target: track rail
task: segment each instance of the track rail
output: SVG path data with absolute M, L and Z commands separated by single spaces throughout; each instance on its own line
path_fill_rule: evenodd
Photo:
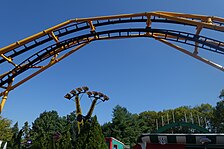
M 0 49 L 0 65 L 8 70 L 4 71 L 0 76 L 0 87 L 4 90 L 0 92 L 0 96 L 2 96 L 2 100 L 0 108 L 1 113 L 9 92 L 38 74 L 62 60 L 84 46 L 94 41 L 110 39 L 135 38 L 143 37 L 146 38 L 153 38 L 160 42 L 172 47 L 184 53 L 223 71 L 224 71 L 224 67 L 204 58 L 199 55 L 201 50 L 217 54 L 224 55 L 224 43 L 222 39 L 215 39 L 218 37 L 212 37 L 208 34 L 202 34 L 201 31 L 204 30 L 220 33 L 224 32 L 224 19 L 219 17 L 198 15 L 186 14 L 167 12 L 145 12 L 147 13 L 130 14 L 98 17 L 69 20 L 65 22 L 43 31 L 5 47 Z M 30 73 L 25 74 L 27 71 Z M 23 75 L 18 78 L 22 73 Z

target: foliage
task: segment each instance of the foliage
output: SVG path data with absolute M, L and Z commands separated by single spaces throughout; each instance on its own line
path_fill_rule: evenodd
M 71 149 L 107 149 L 104 137 L 113 137 L 128 145 L 133 146 L 136 142 L 138 137 L 143 133 L 151 133 L 156 132 L 158 128 L 164 125 L 175 122 L 186 122 L 195 124 L 203 127 L 207 129 L 211 132 L 224 133 L 224 103 L 221 99 L 214 108 L 208 104 L 202 104 L 194 107 L 184 106 L 173 109 L 171 109 L 160 111 L 144 111 L 138 114 L 132 114 L 124 107 L 118 105 L 113 109 L 111 122 L 108 122 L 101 126 L 98 124 L 96 116 L 90 119 L 92 121 L 87 121 L 84 126 L 83 126 L 79 135 L 77 133 L 77 124 L 75 110 L 66 116 L 60 117 L 56 111 L 43 112 L 32 124 L 32 129 L 26 121 L 20 131 L 18 127 L 18 123 L 15 123 L 13 127 L 10 127 L 11 121 L 0 116 L 0 140 L 8 141 L 8 148 L 13 149 L 26 148 L 20 143 L 32 139 L 33 145 L 32 143 L 31 149 Z M 167 133 L 198 133 L 198 131 L 191 128 L 183 127 L 175 127 L 167 130 Z M 219 98 L 224 99 L 224 90 L 221 90 Z
M 75 111 L 74 111 L 72 112 L 68 115 L 67 115 L 65 119 L 66 119 L 67 125 L 68 130 L 69 128 L 69 132 L 66 132 L 70 134 L 71 145 L 73 149 L 74 148 L 75 142 L 77 138 L 77 134 L 78 130 L 77 124 Z
M 224 102 L 222 101 L 218 102 L 217 103 L 217 104 L 215 108 L 214 109 L 212 123 L 213 127 L 215 132 L 222 133 L 224 133 Z
M 70 129 L 68 126 L 65 118 L 61 118 L 56 111 L 52 111 L 48 112 L 45 111 L 35 120 L 32 127 L 31 136 L 33 141 L 33 145 L 32 148 L 37 148 L 46 149 L 53 148 L 57 149 L 66 148 L 71 148 L 70 137 L 70 133 L 68 133 Z
M 19 130 L 18 126 L 18 122 L 17 122 L 13 125 L 12 129 L 12 133 L 13 135 L 9 143 L 8 144 L 7 148 L 10 149 L 19 149 L 20 139 L 19 137 L 18 139 Z
M 125 108 L 118 105 L 113 109 L 113 114 L 112 123 L 107 123 L 102 126 L 104 134 L 104 136 L 109 137 L 113 137 L 117 139 L 126 144 L 128 144 L 130 145 L 136 142 L 137 138 L 140 134 L 140 128 L 138 122 L 138 115 L 134 114 L 132 114 Z
M 97 121 L 97 117 L 95 115 L 90 121 L 86 121 L 81 129 L 80 134 L 78 136 L 77 141 L 76 139 L 75 149 L 107 149 L 107 146 L 105 142 L 105 139 L 102 132 L 101 127 Z
M 132 146 L 136 141 L 138 136 L 143 133 L 149 133 L 156 132 L 158 128 L 170 123 L 177 122 L 186 122 L 191 123 L 205 127 L 211 131 L 212 131 L 212 125 L 213 109 L 211 105 L 207 104 L 202 104 L 199 106 L 193 107 L 193 108 L 186 106 L 179 107 L 175 109 L 166 110 L 155 112 L 157 111 L 145 111 L 139 114 L 132 114 L 125 108 L 118 105 L 113 109 L 113 113 L 112 122 L 105 123 L 102 127 L 104 135 L 107 137 L 113 137 L 121 141 L 126 144 L 130 144 Z M 183 127 L 175 127 L 166 131 L 169 133 L 197 133 L 198 131 L 191 128 Z
M 224 99 L 224 89 L 222 89 L 219 96 L 220 99 Z
M 2 117 L 1 115 L 0 117 L 0 140 L 5 141 L 10 141 L 13 135 L 12 130 L 10 126 L 11 125 L 11 121 L 7 119 Z
M 12 128 L 13 136 L 9 143 L 7 148 L 12 149 L 19 149 L 26 148 L 30 147 L 30 144 L 27 144 L 27 142 L 30 138 L 30 127 L 27 121 L 24 124 L 24 125 L 20 131 L 18 127 L 18 122 L 14 124 L 14 126 Z
M 22 131 L 22 135 L 20 139 L 21 139 L 20 142 L 21 142 L 21 146 L 22 148 L 26 148 L 30 147 L 31 144 L 28 142 L 31 140 L 30 135 L 30 126 L 28 122 L 26 121 L 24 124 L 24 125 L 21 130 Z
M 142 133 L 146 133 L 153 132 L 156 130 L 156 126 L 157 112 L 153 111 L 147 111 L 140 113 L 138 118 L 139 124 L 140 129 Z

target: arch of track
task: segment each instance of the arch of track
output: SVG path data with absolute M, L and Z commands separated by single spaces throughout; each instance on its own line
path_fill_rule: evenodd
M 146 13 L 133 14 L 110 16 L 76 19 L 67 21 L 29 37 L 19 41 L 0 49 L 0 63 L 1 67 L 6 66 L 7 70 L 0 75 L 0 87 L 4 90 L 0 92 L 0 96 L 2 96 L 0 111 L 1 113 L 9 92 L 30 79 L 73 53 L 84 46 L 94 41 L 100 40 L 115 39 L 131 38 L 148 37 L 153 38 L 184 53 L 223 71 L 224 69 L 222 66 L 204 58 L 199 55 L 199 49 L 219 54 L 224 55 L 224 41 L 200 34 L 202 29 L 204 29 L 219 32 L 224 32 L 224 20 L 223 18 L 199 15 L 185 14 L 166 12 L 150 12 Z M 195 32 L 189 32 L 182 29 L 167 29 L 165 28 L 170 25 L 185 27 L 186 26 L 195 28 Z M 188 45 L 193 47 L 193 49 L 188 49 L 178 46 L 181 45 Z M 166 27 L 154 27 L 153 24 L 161 24 Z M 24 73 L 28 71 L 29 69 L 29 73 Z

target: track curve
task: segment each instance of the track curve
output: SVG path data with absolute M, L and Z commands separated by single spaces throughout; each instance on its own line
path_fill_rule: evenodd
M 191 46 L 195 46 L 194 44 L 195 42 L 200 43 L 195 47 L 197 47 L 214 52 L 221 54 L 224 54 L 224 47 L 219 47 L 218 45 L 224 44 L 223 42 L 210 38 L 202 36 L 196 36 L 195 34 L 191 34 L 186 32 L 182 32 L 173 30 L 158 29 L 146 28 L 132 28 L 134 29 L 129 29 L 109 30 L 86 34 L 71 38 L 49 46 L 35 53 L 23 61 L 16 67 L 12 70 L 10 71 L 8 75 L 6 75 L 0 79 L 0 86 L 1 86 L 9 82 L 14 78 L 25 71 L 26 71 L 36 65 L 58 53 L 57 50 L 63 47 L 63 48 L 60 52 L 79 45 L 85 43 L 91 42 L 91 41 L 108 39 L 117 38 L 129 38 L 133 37 L 137 38 L 138 37 L 146 37 L 155 38 L 152 36 L 159 33 L 165 35 L 157 38 L 161 39 L 165 39 L 169 41 L 180 42 L 178 43 L 186 44 Z M 218 43 L 217 45 L 212 44 L 205 41 L 212 41 Z M 151 33 L 149 35 L 145 34 L 147 33 Z M 173 36 L 170 39 L 169 36 Z M 87 39 L 88 40 L 83 40 L 83 39 Z M 93 37 L 96 36 L 96 38 Z
M 93 41 L 109 39 L 133 38 L 146 37 L 153 38 L 158 41 L 174 48 L 197 59 L 223 71 L 224 69 L 222 66 L 199 56 L 199 49 L 209 52 L 224 55 L 224 43 L 222 39 L 216 39 L 216 37 L 210 37 L 210 34 L 201 35 L 201 30 L 208 30 L 223 33 L 224 31 L 224 19 L 219 17 L 215 17 L 199 15 L 186 14 L 167 12 L 148 12 L 144 13 L 109 16 L 76 19 L 67 21 L 43 31 L 5 47 L 0 49 L 0 66 L 7 66 L 8 69 L 0 75 L 0 86 L 3 90 L 0 94 L 5 101 L 9 92 L 30 79 L 73 53 L 87 44 L 91 43 Z M 17 80 L 17 76 L 29 70 L 30 70 L 30 74 Z M 186 50 L 186 46 L 181 47 L 178 45 L 188 45 L 194 48 Z M 5 102 L 1 102 L 0 113 L 5 103 Z

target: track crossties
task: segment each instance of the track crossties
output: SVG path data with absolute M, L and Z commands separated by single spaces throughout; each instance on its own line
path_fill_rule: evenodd
M 1 89 L 0 96 L 6 99 L 9 91 L 14 89 L 17 87 L 73 53 L 84 46 L 94 41 L 110 39 L 137 38 L 151 38 L 176 49 L 184 53 L 223 71 L 224 69 L 221 65 L 204 58 L 200 55 L 201 51 L 224 55 L 224 41 L 218 36 L 212 36 L 208 33 L 214 32 L 214 35 L 219 34 L 224 32 L 224 19 L 219 17 L 198 15 L 167 12 L 144 12 L 146 13 L 129 14 L 109 16 L 86 18 L 72 19 L 50 28 L 0 49 L 0 66 L 5 69 L 0 70 L 0 85 Z M 1 104 L 0 112 L 4 105 Z

